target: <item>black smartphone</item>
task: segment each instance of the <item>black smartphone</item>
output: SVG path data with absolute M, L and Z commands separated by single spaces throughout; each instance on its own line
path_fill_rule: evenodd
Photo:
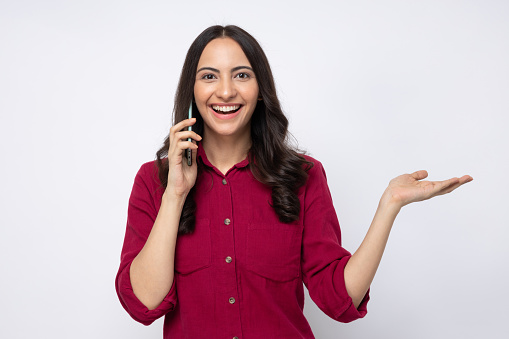
M 192 153 L 191 149 L 187 149 L 186 151 L 187 165 L 190 166 L 192 165 Z M 188 119 L 191 119 L 192 117 L 192 101 L 188 112 Z M 192 126 L 188 126 L 188 131 L 192 131 Z M 188 137 L 188 141 L 190 141 L 193 139 L 189 138 Z

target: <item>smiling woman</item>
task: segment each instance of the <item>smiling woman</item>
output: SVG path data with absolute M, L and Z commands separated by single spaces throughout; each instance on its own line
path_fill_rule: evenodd
M 199 35 L 188 51 L 177 90 L 174 111 L 174 125 L 154 161 L 144 164 L 137 174 L 129 202 L 128 219 L 120 266 L 116 280 L 117 293 L 123 306 L 135 320 L 147 325 L 165 314 L 164 338 L 314 338 L 303 312 L 305 283 L 311 297 L 322 311 L 335 320 L 347 322 L 363 317 L 367 313 L 368 291 L 382 256 L 391 227 L 399 211 L 404 205 L 450 192 L 472 179 L 469 175 L 438 182 L 421 181 L 428 175 L 424 170 L 392 179 L 383 195 L 368 233 L 358 250 L 352 255 L 341 246 L 341 232 L 321 162 L 295 150 L 287 143 L 288 121 L 281 110 L 269 64 L 263 50 L 252 36 L 236 26 L 212 26 Z M 183 161 L 183 152 L 192 149 L 192 166 Z M 188 119 L 187 114 L 190 102 L 195 118 Z
M 211 41 L 204 49 L 198 63 L 198 69 L 194 87 L 194 96 L 196 105 L 204 121 L 204 133 L 207 137 L 203 142 L 204 147 L 213 148 L 220 145 L 211 145 L 206 142 L 209 140 L 219 140 L 223 136 L 228 136 L 236 140 L 235 144 L 244 146 L 248 150 L 251 144 L 250 127 L 250 121 L 257 104 L 259 93 L 258 83 L 250 63 L 239 44 L 230 38 L 222 38 Z M 225 164 L 224 170 L 228 170 L 232 164 Z M 215 154 L 218 150 L 210 150 Z

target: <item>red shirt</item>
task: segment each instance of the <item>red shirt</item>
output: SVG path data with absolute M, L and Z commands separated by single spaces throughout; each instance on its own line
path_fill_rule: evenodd
M 199 148 L 198 153 L 206 168 L 197 178 L 195 199 L 197 204 L 195 233 L 188 235 L 179 235 L 176 244 L 174 282 L 168 294 L 156 309 L 148 310 L 133 294 L 129 273 L 131 262 L 143 247 L 158 213 L 164 188 L 160 186 L 155 161 L 143 165 L 136 176 L 129 202 L 127 225 L 120 266 L 116 279 L 116 289 L 122 305 L 134 319 L 146 325 L 165 314 L 164 338 L 233 338 L 246 339 L 269 338 L 314 338 L 310 327 L 303 314 L 304 300 L 303 282 L 308 289 L 311 297 L 320 309 L 335 320 L 347 322 L 364 317 L 369 296 L 368 292 L 357 310 L 346 291 L 344 279 L 344 268 L 351 255 L 341 245 L 340 228 L 321 163 L 310 157 L 305 157 L 314 164 L 306 184 L 298 190 L 301 207 L 300 220 L 289 224 L 281 223 L 270 204 L 272 191 L 253 177 L 247 159 L 235 165 L 224 175 L 208 161 L 203 148 Z

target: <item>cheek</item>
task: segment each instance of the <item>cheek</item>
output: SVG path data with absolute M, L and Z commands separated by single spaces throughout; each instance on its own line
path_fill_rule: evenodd
M 252 103 L 256 103 L 257 99 L 258 99 L 259 93 L 258 86 L 251 86 L 251 87 L 243 89 L 243 95 L 242 95 L 244 98 Z
M 200 105 L 206 104 L 206 101 L 208 97 L 207 90 L 207 88 L 203 86 L 197 85 L 195 85 L 194 90 L 194 96 L 197 103 L 198 105 L 202 104 Z

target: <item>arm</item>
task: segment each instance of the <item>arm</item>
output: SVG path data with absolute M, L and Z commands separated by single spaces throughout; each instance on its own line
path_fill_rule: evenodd
M 139 300 L 150 310 L 155 309 L 161 303 L 173 284 L 174 272 L 174 259 L 176 242 L 180 217 L 187 195 L 195 183 L 197 174 L 196 153 L 197 145 L 187 139 L 191 138 L 197 141 L 202 139 L 195 132 L 187 131 L 187 127 L 193 125 L 197 119 L 185 119 L 170 129 L 170 144 L 168 152 L 168 163 L 169 169 L 167 186 L 162 198 L 161 205 L 156 219 L 145 244 L 130 266 L 130 278 L 134 293 Z M 183 165 L 183 151 L 190 148 L 192 150 L 193 166 Z
M 159 212 L 153 226 L 149 236 L 143 248 L 140 252 L 134 259 L 130 267 L 130 278 L 134 293 L 139 300 L 150 310 L 157 308 L 168 293 L 173 283 L 174 273 L 174 258 L 177 235 L 180 217 L 185 198 L 167 195 L 166 191 L 163 196 Z
M 382 196 L 373 220 L 369 229 L 363 241 L 357 250 L 352 256 L 345 267 L 345 280 L 346 288 L 356 307 L 359 305 L 367 291 L 373 279 L 382 257 L 389 235 L 391 229 L 395 219 L 402 207 L 410 203 L 429 199 L 433 197 L 451 192 L 463 184 L 474 180 L 469 176 L 464 176 L 460 178 L 454 178 L 439 182 L 419 181 L 427 177 L 427 171 L 417 171 L 417 172 L 400 176 L 392 180 Z
M 174 285 L 156 308 L 148 308 L 138 297 L 143 298 L 138 292 L 134 293 L 133 286 L 131 282 L 131 267 L 136 256 L 138 256 L 142 249 L 145 245 L 158 215 L 159 206 L 155 204 L 161 201 L 161 197 L 157 192 L 160 186 L 159 180 L 156 180 L 157 176 L 157 169 L 153 161 L 143 165 L 136 176 L 129 201 L 127 225 L 124 242 L 122 250 L 120 267 L 116 279 L 116 288 L 119 299 L 122 305 L 133 319 L 145 325 L 149 325 L 155 320 L 174 309 L 177 302 L 176 289 Z
M 346 288 L 344 275 L 345 267 L 351 257 L 350 253 L 341 246 L 341 234 L 339 222 L 334 208 L 331 194 L 327 184 L 326 175 L 321 162 L 311 159 L 315 165 L 308 173 L 308 179 L 304 191 L 304 197 L 302 214 L 303 228 L 301 263 L 303 281 L 307 288 L 310 296 L 318 307 L 326 314 L 334 320 L 342 322 L 350 322 L 363 317 L 367 314 L 367 304 L 369 300 L 369 293 L 365 293 L 364 297 L 360 305 L 355 305 Z
M 116 279 L 116 289 L 120 300 L 123 306 L 134 319 L 146 325 L 173 309 L 176 303 L 176 288 L 174 282 L 174 258 L 178 227 L 183 205 L 188 193 L 195 182 L 197 173 L 196 160 L 196 152 L 197 146 L 192 142 L 186 141 L 189 137 L 196 141 L 202 140 L 197 134 L 191 131 L 181 131 L 186 127 L 194 124 L 195 119 L 181 121 L 170 129 L 170 145 L 168 153 L 168 160 L 169 170 L 167 187 L 162 197 L 160 206 L 155 206 L 154 195 L 160 184 L 153 166 L 142 166 L 136 177 L 129 203 L 127 228 L 122 251 L 120 267 Z M 183 149 L 191 148 L 193 152 L 193 166 L 182 166 L 182 159 Z

